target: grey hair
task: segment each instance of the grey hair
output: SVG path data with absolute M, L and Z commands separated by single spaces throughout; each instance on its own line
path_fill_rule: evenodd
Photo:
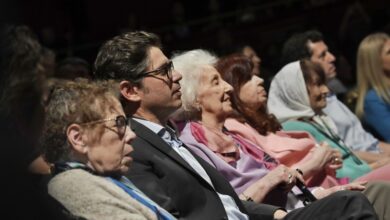
M 218 59 L 215 55 L 205 50 L 201 49 L 197 49 L 195 50 L 187 51 L 179 53 L 173 54 L 172 61 L 176 70 L 182 75 L 182 80 L 180 81 L 182 96 L 182 105 L 181 110 L 186 116 L 190 118 L 199 113 L 199 109 L 195 106 L 197 96 L 198 86 L 199 88 L 200 78 L 201 74 L 206 66 L 214 66 Z
M 46 109 L 46 117 L 44 123 L 44 132 L 40 139 L 43 153 L 46 160 L 51 163 L 71 161 L 77 159 L 73 153 L 71 145 L 68 140 L 66 131 L 69 125 L 74 123 L 80 125 L 87 122 L 99 120 L 105 118 L 109 107 L 113 100 L 117 98 L 117 94 L 112 91 L 114 81 L 102 81 L 90 82 L 87 80 L 72 81 L 64 80 L 53 81 L 51 87 L 51 92 L 48 98 Z M 90 129 L 96 126 L 92 139 L 97 140 L 100 138 L 105 128 L 95 125 L 84 125 Z

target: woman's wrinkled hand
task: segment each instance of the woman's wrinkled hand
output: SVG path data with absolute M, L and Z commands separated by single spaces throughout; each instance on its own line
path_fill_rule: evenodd
M 321 144 L 316 144 L 316 147 L 312 148 L 311 150 L 312 156 L 312 160 L 315 164 L 315 165 L 318 169 L 319 170 L 326 168 L 327 164 L 331 161 L 333 154 L 334 153 L 332 148 L 330 148 L 326 142 L 322 142 Z
M 365 186 L 367 183 L 367 181 L 358 181 L 356 182 L 355 182 L 339 186 L 335 186 L 327 189 L 320 188 L 312 192 L 317 199 L 320 199 L 325 197 L 335 192 L 343 190 L 352 190 L 361 191 L 365 189 L 366 188 Z
M 274 169 L 267 174 L 267 175 L 262 178 L 269 184 L 270 188 L 275 188 L 273 187 L 279 186 L 288 191 L 295 185 L 296 181 L 297 178 L 304 182 L 304 180 L 301 174 L 297 171 L 287 167 L 284 165 L 280 165 Z
M 336 170 L 341 168 L 343 164 L 343 161 L 341 152 L 335 149 L 332 149 L 332 155 L 330 159 L 327 164 L 327 167 L 325 168 L 332 170 Z

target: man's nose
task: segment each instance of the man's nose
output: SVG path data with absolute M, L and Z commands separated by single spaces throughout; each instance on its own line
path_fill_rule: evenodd
M 336 59 L 334 55 L 332 53 L 328 52 L 328 59 L 330 62 L 334 62 Z

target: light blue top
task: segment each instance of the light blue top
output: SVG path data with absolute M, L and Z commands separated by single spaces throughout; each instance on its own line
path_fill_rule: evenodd
M 390 104 L 381 99 L 374 90 L 369 90 L 366 95 L 364 102 L 364 120 L 370 128 L 378 134 L 385 142 L 390 142 Z
M 378 148 L 379 141 L 368 132 L 364 130 L 360 121 L 355 114 L 350 111 L 344 104 L 337 99 L 336 95 L 332 94 L 327 97 L 327 107 L 322 111 L 332 119 L 336 126 L 338 131 L 338 135 L 352 150 L 357 151 L 379 152 L 379 146 Z M 387 130 L 390 132 L 390 129 Z M 390 126 L 390 124 L 387 125 Z

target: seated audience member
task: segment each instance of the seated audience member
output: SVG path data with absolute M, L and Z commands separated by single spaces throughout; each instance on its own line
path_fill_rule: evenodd
M 345 142 L 349 146 L 354 150 L 359 152 L 359 156 L 368 162 L 374 162 L 390 154 L 390 143 L 380 141 L 364 130 L 360 121 L 349 109 L 348 107 L 338 100 L 334 91 L 332 91 L 332 87 L 329 87 L 330 89 L 329 93 L 326 99 L 327 105 L 323 111 L 333 120 L 337 128 L 336 132 Z M 324 41 L 322 34 L 316 31 L 306 31 L 306 32 L 295 35 L 285 42 L 282 53 L 282 64 L 285 65 L 291 62 L 302 59 L 309 59 L 313 62 L 320 64 L 324 71 L 328 86 L 333 80 L 334 82 L 337 73 L 335 65 L 335 58 L 328 48 Z
M 297 203 L 298 199 L 291 192 L 287 198 L 287 193 L 294 184 L 297 178 L 303 179 L 296 171 L 281 165 L 257 146 L 248 140 L 239 135 L 235 135 L 224 127 L 225 120 L 232 112 L 231 102 L 232 88 L 227 82 L 223 80 L 217 70 L 213 67 L 217 59 L 205 50 L 192 50 L 175 56 L 172 60 L 177 70 L 181 72 L 183 77 L 180 83 L 183 91 L 182 99 L 183 105 L 181 114 L 189 120 L 182 131 L 180 138 L 190 149 L 217 169 L 230 183 L 238 194 L 243 198 L 251 198 L 256 202 L 262 202 L 285 206 L 287 201 L 287 210 L 302 206 L 302 203 Z M 359 181 L 342 187 L 337 186 L 329 189 L 315 189 L 315 195 L 320 199 L 342 188 L 356 190 L 363 190 L 364 186 Z M 390 183 L 382 183 L 378 188 L 383 187 L 389 191 Z M 387 204 L 385 196 L 379 206 L 383 208 Z M 374 196 L 373 201 L 378 198 Z
M 91 79 L 92 77 L 91 68 L 88 62 L 85 60 L 81 58 L 77 57 L 68 57 L 58 63 L 56 67 L 55 73 L 55 77 L 58 78 L 63 79 L 74 80 L 78 78 L 82 78 Z
M 5 133 L 10 132 L 14 134 L 10 136 L 9 146 L 13 141 L 15 141 L 13 149 L 15 154 L 13 158 L 18 157 L 20 161 L 17 165 L 26 170 L 28 166 L 39 154 L 36 145 L 41 129 L 42 120 L 44 116 L 43 112 L 42 101 L 45 91 L 45 78 L 50 70 L 43 64 L 45 62 L 43 52 L 44 48 L 40 45 L 32 31 L 27 26 L 9 26 L 3 28 L 1 39 L 1 60 L 1 89 L 0 100 L 2 120 L 9 120 L 3 122 L 2 125 L 13 126 L 8 129 L 2 129 Z M 16 138 L 18 135 L 22 135 L 23 138 Z M 24 147 L 21 149 L 15 149 L 19 147 Z M 23 154 L 19 155 L 20 152 L 24 152 Z M 6 156 L 6 159 L 10 156 Z
M 350 149 L 336 133 L 334 129 L 335 125 L 332 121 L 322 110 L 326 105 L 326 98 L 328 90 L 325 84 L 325 78 L 323 70 L 319 65 L 307 60 L 292 62 L 281 69 L 275 77 L 271 84 L 270 92 L 268 102 L 268 108 L 270 112 L 275 115 L 282 124 L 285 130 L 301 130 L 309 132 L 319 143 L 325 141 L 332 147 L 339 150 L 343 156 L 343 167 L 337 171 L 337 177 L 348 177 L 352 181 L 364 175 L 364 178 L 370 180 L 379 179 L 390 180 L 388 172 L 390 165 L 387 165 L 389 161 L 387 158 L 368 164 L 357 156 L 354 151 Z
M 33 32 L 26 26 L 18 26 L 11 25 L 2 27 L 0 35 L 0 116 L 1 143 L 2 149 L 0 163 L 3 168 L 3 174 L 6 179 L 1 184 L 3 190 L 1 195 L 4 202 L 2 215 L 14 219 L 70 219 L 74 217 L 64 214 L 65 209 L 49 196 L 40 184 L 43 176 L 30 173 L 29 171 L 40 173 L 49 169 L 46 163 L 39 159 L 38 140 L 41 133 L 44 116 L 44 108 L 42 104 L 45 94 L 45 87 L 46 75 L 50 75 L 53 59 L 48 56 L 51 52 L 41 46 Z
M 360 43 L 357 56 L 358 96 L 356 109 L 356 113 L 379 138 L 387 142 L 390 142 L 390 37 L 384 33 L 376 33 L 368 36 Z
M 240 55 L 234 54 L 232 55 L 220 58 L 216 64 L 216 68 L 221 74 L 223 79 L 233 86 L 234 91 L 231 95 L 231 99 L 233 112 L 225 122 L 225 127 L 231 132 L 247 139 L 254 143 L 272 157 L 278 160 L 280 163 L 292 168 L 298 168 L 303 171 L 304 177 L 308 186 L 321 186 L 326 188 L 337 185 L 346 180 L 342 179 L 338 180 L 335 177 L 335 170 L 343 165 L 340 152 L 331 148 L 325 144 L 317 145 L 315 141 L 307 132 L 297 131 L 286 132 L 282 131 L 282 127 L 275 117 L 267 112 L 267 94 L 263 86 L 263 79 L 254 71 L 256 67 L 252 65 L 251 61 Z
M 48 193 L 66 207 L 72 214 L 90 219 L 176 219 L 149 199 L 126 178 L 122 174 L 128 170 L 132 159 L 129 154 L 133 150 L 130 141 L 134 139 L 135 135 L 130 128 L 126 117 L 118 99 L 108 90 L 109 86 L 83 82 L 64 82 L 53 89 L 47 108 L 43 139 L 42 144 L 45 159 L 54 164 L 53 177 L 48 184 Z
M 113 79 L 119 82 L 118 90 L 122 93 L 121 101 L 127 115 L 134 115 L 131 125 L 137 136 L 132 143 L 135 150 L 132 154 L 134 161 L 132 167 L 127 174 L 136 185 L 151 198 L 179 219 L 302 219 L 342 219 L 351 217 L 355 219 L 376 219 L 368 202 L 360 193 L 347 191 L 337 192 L 322 200 L 312 203 L 309 207 L 298 209 L 288 213 L 276 207 L 263 204 L 258 204 L 248 201 L 241 201 L 225 178 L 206 162 L 197 156 L 178 140 L 177 136 L 167 124 L 169 116 L 181 107 L 181 89 L 179 83 L 182 74 L 174 70 L 172 63 L 162 52 L 159 38 L 154 34 L 141 31 L 123 33 L 106 42 L 101 48 L 95 62 L 95 74 L 96 78 Z
M 281 64 L 283 66 L 298 59 L 309 58 L 313 61 L 317 61 L 316 59 L 326 62 L 333 65 L 324 66 L 328 78 L 327 85 L 334 94 L 338 95 L 342 95 L 346 93 L 347 89 L 345 85 L 337 78 L 336 69 L 334 63 L 336 61 L 336 57 L 328 51 L 327 45 L 325 45 L 323 37 L 321 33 L 315 30 L 312 30 L 296 34 L 290 37 L 284 44 L 282 49 Z

